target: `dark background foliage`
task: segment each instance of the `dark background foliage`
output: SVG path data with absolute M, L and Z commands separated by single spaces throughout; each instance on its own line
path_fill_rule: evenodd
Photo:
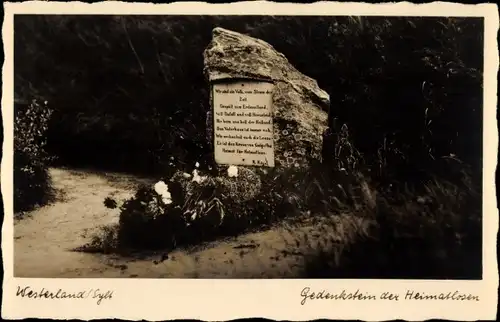
M 369 166 L 375 170 L 382 169 L 381 160 L 391 165 L 390 169 L 397 176 L 419 175 L 422 171 L 442 172 L 450 167 L 432 161 L 452 154 L 476 169 L 481 167 L 482 114 L 483 22 L 481 18 L 377 17 L 288 17 L 266 16 L 15 16 L 15 93 L 18 98 L 39 97 L 48 100 L 55 110 L 49 126 L 48 151 L 57 156 L 60 164 L 96 167 L 137 172 L 163 172 L 172 155 L 178 166 L 211 159 L 211 151 L 205 143 L 205 113 L 208 108 L 208 85 L 203 75 L 203 51 L 210 41 L 212 28 L 219 26 L 260 38 L 270 43 L 303 73 L 316 79 L 321 87 L 331 94 L 331 126 L 335 129 L 347 123 L 351 138 Z

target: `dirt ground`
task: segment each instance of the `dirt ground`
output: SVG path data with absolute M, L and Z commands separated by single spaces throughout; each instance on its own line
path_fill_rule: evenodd
M 290 254 L 290 244 L 295 242 L 289 232 L 282 227 L 256 233 L 250 233 L 234 238 L 211 243 L 190 251 L 186 250 L 177 250 L 168 254 L 162 253 L 137 254 L 126 258 L 115 255 L 107 255 L 78 252 L 73 250 L 87 243 L 100 226 L 118 223 L 118 209 L 109 209 L 104 206 L 103 201 L 105 197 L 112 196 L 118 200 L 131 197 L 138 183 L 152 183 L 152 180 L 114 173 L 98 173 L 86 171 L 65 169 L 51 169 L 50 173 L 57 193 L 57 200 L 53 203 L 30 212 L 21 219 L 15 220 L 14 237 L 14 273 L 15 277 L 108 278 L 254 278 L 290 278 L 299 277 L 303 268 L 303 258 L 298 247 Z M 310 227 L 305 226 L 300 228 L 313 239 L 317 236 Z

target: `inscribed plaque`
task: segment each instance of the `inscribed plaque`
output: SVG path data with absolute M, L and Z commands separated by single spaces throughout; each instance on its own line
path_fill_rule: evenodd
M 273 83 L 242 81 L 241 82 L 221 83 L 212 85 L 213 97 L 214 147 L 215 161 L 220 164 L 275 167 L 274 157 L 272 97 Z

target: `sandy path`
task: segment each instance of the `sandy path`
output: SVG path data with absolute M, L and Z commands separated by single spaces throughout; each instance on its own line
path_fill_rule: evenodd
M 274 278 L 297 277 L 301 270 L 301 256 L 291 255 L 284 250 L 291 249 L 292 237 L 283 229 L 277 228 L 263 232 L 246 234 L 236 238 L 209 244 L 200 249 L 192 251 L 179 250 L 168 254 L 168 259 L 158 263 L 162 253 L 125 258 L 112 255 L 92 254 L 72 251 L 75 247 L 79 247 L 89 241 L 90 236 L 99 226 L 116 223 L 118 219 L 118 209 L 108 210 L 103 203 L 104 198 L 111 195 L 118 199 L 132 196 L 134 189 L 140 181 L 146 183 L 150 181 L 120 174 L 93 173 L 86 171 L 59 169 L 50 169 L 54 187 L 60 193 L 59 200 L 50 205 L 34 210 L 26 217 L 15 222 L 14 265 L 14 273 L 16 277 L 104 277 L 108 278 L 119 277 L 157 278 L 161 277 L 216 278 Z M 314 238 L 318 234 L 310 232 L 310 228 L 301 228 Z

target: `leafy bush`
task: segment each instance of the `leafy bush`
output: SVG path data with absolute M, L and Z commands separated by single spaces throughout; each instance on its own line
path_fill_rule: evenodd
M 52 111 L 47 107 L 47 102 L 41 103 L 37 100 L 33 100 L 28 104 L 21 104 L 18 102 L 15 107 L 14 138 L 14 208 L 15 212 L 26 210 L 38 204 L 42 204 L 47 201 L 50 196 L 50 180 L 47 167 L 51 159 L 45 150 L 46 140 L 45 136 Z
M 223 220 L 224 210 L 220 207 L 220 203 L 212 191 L 217 188 L 215 181 L 209 180 L 202 186 L 195 182 L 196 187 L 192 194 L 185 196 L 175 189 L 182 189 L 179 181 L 168 186 L 172 197 L 171 203 L 166 203 L 163 197 L 152 187 L 141 187 L 133 198 L 124 202 L 121 208 L 118 236 L 118 240 L 121 247 L 143 248 L 150 249 L 166 247 L 174 247 L 179 243 L 185 242 L 188 232 L 194 230 L 198 221 L 203 221 L 206 231 L 216 226 Z M 198 235 L 193 238 L 201 237 Z
M 217 237 L 226 233 L 238 233 L 243 227 L 238 219 L 244 220 L 247 224 L 247 215 L 248 209 L 237 202 L 227 190 L 226 178 L 206 176 L 202 176 L 195 169 L 192 176 L 186 173 L 178 173 L 169 180 L 165 192 L 170 198 L 166 199 L 152 187 L 141 187 L 132 199 L 125 201 L 121 208 L 119 230 L 119 242 L 121 247 L 144 248 L 155 249 L 153 248 L 169 247 L 173 248 L 179 245 L 191 244 Z M 238 223 L 239 231 L 235 230 Z

